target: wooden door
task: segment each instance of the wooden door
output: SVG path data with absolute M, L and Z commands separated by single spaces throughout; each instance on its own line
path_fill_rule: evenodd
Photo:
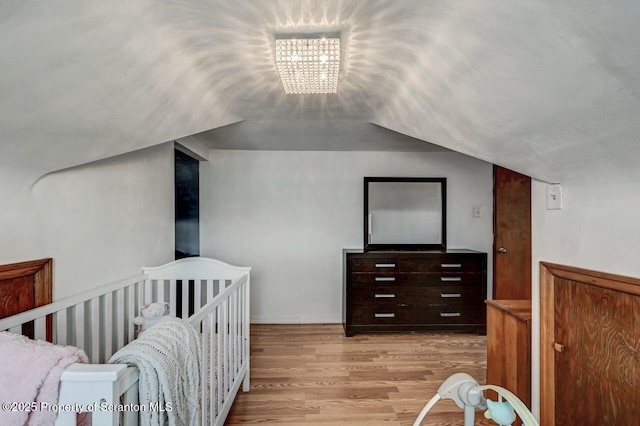
M 0 265 L 0 318 L 11 316 L 52 302 L 52 258 L 4 265 Z M 23 334 L 33 339 L 33 324 L 29 323 L 23 326 Z M 51 334 L 51 319 L 47 318 L 47 339 L 50 340 Z
M 638 397 L 638 386 L 640 382 L 640 330 L 637 326 L 640 309 L 640 299 L 621 292 L 559 278 L 555 284 L 555 319 L 554 330 L 556 343 L 555 364 L 555 423 L 561 425 L 575 424 L 588 425 L 621 425 L 638 424 L 640 417 L 640 401 Z
M 516 172 L 494 165 L 494 262 L 493 299 L 510 299 L 531 300 L 531 178 Z

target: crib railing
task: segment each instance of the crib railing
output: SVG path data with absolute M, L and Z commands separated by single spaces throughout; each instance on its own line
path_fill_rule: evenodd
M 0 319 L 0 331 L 10 331 L 22 335 L 23 325 L 33 322 L 33 338 L 43 340 L 62 345 L 72 345 L 83 349 L 87 354 L 91 363 L 100 364 L 108 360 L 115 351 L 130 342 L 135 336 L 133 319 L 139 311 L 139 307 L 151 301 L 148 296 L 153 293 L 153 284 L 148 281 L 145 274 L 94 289 L 23 313 Z
M 91 290 L 23 313 L 0 319 L 0 331 L 10 331 L 21 335 L 27 325 L 33 322 L 33 334 L 29 337 L 62 345 L 71 345 L 84 349 L 91 363 L 98 364 L 106 362 L 115 351 L 132 341 L 135 337 L 134 317 L 138 315 L 141 306 L 156 301 L 169 303 L 171 315 L 186 319 L 192 314 L 200 309 L 231 284 L 232 280 L 194 279 L 177 280 L 173 279 L 150 279 L 144 274 Z
M 228 287 L 220 290 L 220 294 L 207 303 L 200 311 L 189 318 L 188 322 L 202 334 L 201 349 L 202 368 L 201 375 L 201 386 L 203 390 L 201 403 L 202 413 L 202 424 L 217 425 L 227 417 L 233 399 L 242 383 L 244 392 L 249 390 L 249 341 L 250 326 L 249 321 L 249 277 L 246 275 L 238 279 L 231 281 Z

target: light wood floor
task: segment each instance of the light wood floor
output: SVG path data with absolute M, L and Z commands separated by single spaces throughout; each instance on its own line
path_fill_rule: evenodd
M 226 425 L 284 424 L 289 425 L 411 425 L 424 405 L 436 392 L 442 381 L 455 372 L 467 372 L 484 385 L 486 362 L 486 337 L 469 334 L 393 334 L 359 335 L 349 338 L 344 337 L 342 325 L 253 325 L 251 345 L 251 390 L 247 393 L 239 392 Z M 439 402 L 425 420 L 423 425 L 463 425 L 463 412 L 448 400 Z M 494 424 L 484 419 L 480 420 L 482 414 L 477 410 L 476 425 Z

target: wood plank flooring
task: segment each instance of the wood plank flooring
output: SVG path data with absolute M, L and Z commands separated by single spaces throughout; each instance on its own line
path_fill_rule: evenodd
M 323 325 L 252 325 L 251 356 L 251 390 L 247 393 L 239 393 L 227 420 L 226 425 L 377 425 L 411 425 L 424 405 L 436 392 L 442 381 L 455 372 L 466 372 L 484 385 L 486 365 L 486 337 L 469 334 L 392 334 L 360 335 L 346 339 L 340 324 Z M 463 425 L 463 412 L 448 400 L 437 403 L 422 425 Z M 482 413 L 477 410 L 476 425 L 494 424 L 482 418 Z

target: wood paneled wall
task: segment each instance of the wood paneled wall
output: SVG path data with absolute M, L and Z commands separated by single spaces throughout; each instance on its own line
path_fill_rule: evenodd
M 636 424 L 640 414 L 640 404 L 637 397 L 637 387 L 640 382 L 640 279 L 541 262 L 541 425 L 568 424 Z

